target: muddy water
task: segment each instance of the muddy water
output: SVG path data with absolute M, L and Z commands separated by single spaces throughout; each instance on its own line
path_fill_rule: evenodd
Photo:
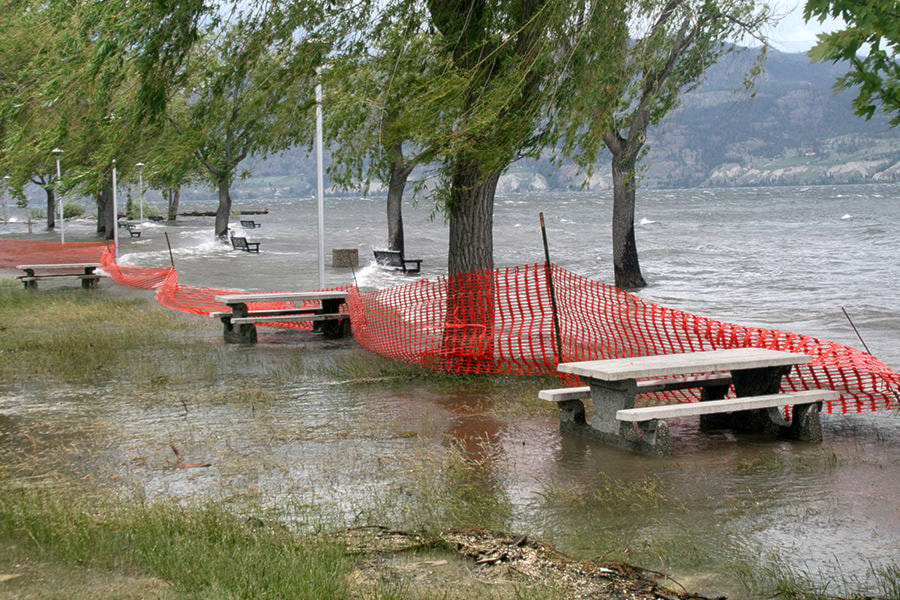
M 582 558 L 622 559 L 666 572 L 693 591 L 739 598 L 767 597 L 772 588 L 748 589 L 741 574 L 777 565 L 807 574 L 814 583 L 869 580 L 871 566 L 890 566 L 900 552 L 900 481 L 895 472 L 900 455 L 896 415 L 826 417 L 824 444 L 807 445 L 762 438 L 701 434 L 693 421 L 674 422 L 675 454 L 667 458 L 640 457 L 558 432 L 556 414 L 508 415 L 505 390 L 395 383 L 352 385 L 313 376 L 293 385 L 258 384 L 248 393 L 246 379 L 223 382 L 215 389 L 169 389 L 141 398 L 130 397 L 118 388 L 0 394 L 0 434 L 4 464 L 12 476 L 39 482 L 61 471 L 128 494 L 193 501 L 207 497 L 233 501 L 240 510 L 243 497 L 275 506 L 298 506 L 298 522 L 335 522 L 349 525 L 382 524 L 409 529 L 432 523 L 460 524 L 444 513 L 454 509 L 454 496 L 472 493 L 469 484 L 451 475 L 450 448 L 477 466 L 481 509 L 490 526 L 544 537 L 563 551 Z M 359 353 L 358 349 L 337 343 L 327 351 L 333 356 Z M 256 352 L 282 352 L 283 347 L 261 344 Z M 211 465 L 197 468 L 167 468 L 181 463 Z
M 479 467 L 473 479 L 490 525 L 541 536 L 578 557 L 623 559 L 669 573 L 691 590 L 737 598 L 771 597 L 771 587 L 747 588 L 741 581 L 763 580 L 768 568 L 789 568 L 835 595 L 873 582 L 871 569 L 893 565 L 900 554 L 900 416 L 890 413 L 824 417 L 825 441 L 817 446 L 750 437 L 699 433 L 695 421 L 674 422 L 675 455 L 667 458 L 641 457 L 559 433 L 555 412 L 539 407 L 511 412 L 509 394 L 534 394 L 497 386 L 390 382 L 351 386 L 312 371 L 285 385 L 257 378 L 249 367 L 208 387 L 165 388 L 139 396 L 112 383 L 95 390 L 0 389 L 0 451 L 7 472 L 39 481 L 60 468 L 128 493 L 185 499 L 258 497 L 274 505 L 296 504 L 300 521 L 323 516 L 348 524 L 377 522 L 411 529 L 424 521 L 453 522 L 446 514 L 473 491 L 452 474 L 451 448 Z M 874 353 L 894 368 L 900 367 L 900 276 L 897 186 L 670 192 L 651 192 L 639 208 L 638 242 L 649 287 L 641 295 L 663 304 L 730 321 L 786 329 L 860 346 L 839 307 L 845 305 Z M 270 213 L 250 236 L 264 242 L 259 256 L 233 252 L 211 241 L 211 220 L 186 219 L 175 226 L 146 225 L 144 238 L 122 241 L 122 262 L 146 267 L 169 262 L 162 231 L 168 231 L 183 284 L 250 289 L 304 289 L 316 286 L 315 232 L 296 233 L 313 221 L 314 203 L 302 200 L 269 204 Z M 608 197 L 562 194 L 553 196 L 505 198 L 497 204 L 497 266 L 539 261 L 542 257 L 536 212 L 545 211 L 555 263 L 598 279 L 609 279 Z M 343 199 L 328 202 L 329 247 L 358 247 L 364 264 L 355 275 L 360 285 L 377 288 L 410 280 L 366 265 L 383 232 L 380 202 Z M 443 273 L 447 229 L 419 206 L 406 212 L 408 253 L 425 259 L 425 277 Z M 302 351 L 321 361 L 365 354 L 351 342 L 322 343 L 302 333 L 266 332 L 252 352 L 259 357 Z M 328 285 L 352 282 L 351 273 L 327 268 Z M 238 365 L 247 349 L 224 348 L 222 361 Z M 210 467 L 170 469 L 176 460 Z M 211 326 L 208 343 L 221 345 L 217 329 Z

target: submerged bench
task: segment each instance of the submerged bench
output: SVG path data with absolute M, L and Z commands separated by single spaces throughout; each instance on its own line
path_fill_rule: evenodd
M 257 223 L 253 220 L 240 220 L 240 223 L 241 227 L 250 229 L 257 228 L 261 227 L 261 224 Z
M 374 250 L 373 252 L 377 264 L 380 266 L 401 270 L 405 273 L 419 273 L 421 267 L 422 259 L 406 259 L 400 251 L 388 250 Z
M 257 343 L 256 323 L 313 322 L 313 330 L 322 332 L 325 337 L 332 339 L 344 337 L 350 334 L 350 321 L 348 313 L 340 312 L 340 306 L 346 302 L 347 291 L 315 291 L 311 292 L 283 292 L 216 295 L 215 301 L 225 303 L 231 311 L 210 312 L 211 317 L 219 318 L 223 324 L 223 336 L 226 343 Z M 300 302 L 305 304 L 311 301 L 318 301 L 319 307 L 297 306 L 280 309 L 268 309 L 250 310 L 247 304 L 274 301 Z
M 231 236 L 230 239 L 233 249 L 249 252 L 259 253 L 260 242 L 248 242 L 245 237 Z
M 773 431 L 790 438 L 806 441 L 822 441 L 819 413 L 822 402 L 836 400 L 841 394 L 830 390 L 812 390 L 779 394 L 781 378 L 796 364 L 805 364 L 813 360 L 808 355 L 755 348 L 736 349 L 559 364 L 558 371 L 579 375 L 589 381 L 589 386 L 541 390 L 539 398 L 557 403 L 560 409 L 561 429 L 580 433 L 617 446 L 654 454 L 669 454 L 671 449 L 666 418 L 701 415 L 701 429 L 728 427 L 746 431 Z M 701 401 L 635 408 L 636 395 L 692 388 L 702 388 Z M 583 401 L 592 398 L 594 411 L 591 424 L 587 425 Z M 781 407 L 793 407 L 791 423 L 785 421 Z M 736 398 L 725 398 L 731 386 L 735 388 Z
M 37 289 L 39 280 L 44 279 L 69 277 L 80 279 L 82 288 L 87 289 L 96 288 L 101 276 L 94 271 L 100 267 L 100 263 L 52 263 L 48 264 L 18 265 L 16 268 L 24 271 L 26 274 L 18 277 L 24 284 L 25 289 Z

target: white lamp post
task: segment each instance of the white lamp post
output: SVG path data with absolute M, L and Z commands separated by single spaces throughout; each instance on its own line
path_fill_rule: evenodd
M 324 198 L 323 153 L 322 95 L 323 96 L 321 81 L 320 79 L 315 88 L 316 102 L 316 135 L 315 139 L 316 149 L 317 177 L 317 202 L 318 224 L 318 265 L 320 290 L 325 288 L 324 257 L 324 217 L 323 212 Z M 319 77 L 322 73 L 318 67 L 315 71 Z
M 116 160 L 112 159 L 112 186 L 114 222 L 113 225 L 115 252 L 115 257 L 117 264 L 119 257 L 118 228 L 117 194 L 116 188 L 117 186 L 117 179 Z
M 10 176 L 6 174 L 3 178 L 4 183 L 3 200 L 3 214 L 4 222 L 8 224 L 8 189 Z
M 56 169 L 57 173 L 56 188 L 57 191 L 56 196 L 56 201 L 59 208 L 58 212 L 60 221 L 61 241 L 64 245 L 65 241 L 65 234 L 64 217 L 63 204 L 61 196 L 58 192 L 61 180 L 60 159 L 60 155 L 63 151 L 59 147 L 52 149 L 52 153 L 55 155 L 56 161 Z
M 139 210 L 140 218 L 140 222 L 143 223 L 143 206 L 144 200 L 143 195 L 142 172 L 145 165 L 142 161 L 136 164 L 139 171 L 139 198 L 140 206 Z

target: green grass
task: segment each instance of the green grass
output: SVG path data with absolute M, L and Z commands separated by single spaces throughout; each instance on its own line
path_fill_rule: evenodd
M 73 498 L 71 493 L 61 494 L 38 490 L 18 489 L 6 486 L 0 492 L 0 547 L 16 548 L 19 555 L 42 561 L 59 562 L 112 572 L 152 576 L 165 582 L 172 598 L 344 598 L 350 596 L 347 576 L 355 564 L 341 543 L 327 535 L 301 535 L 269 519 L 242 519 L 213 504 L 187 508 L 171 503 L 149 505 L 89 497 Z
M 70 383 L 91 383 L 100 379 L 115 380 L 124 374 L 135 383 L 148 382 L 155 377 L 165 377 L 171 380 L 186 380 L 208 372 L 200 366 L 209 344 L 199 338 L 204 330 L 200 322 L 152 305 L 147 300 L 119 298 L 98 290 L 87 293 L 80 289 L 55 289 L 27 291 L 4 285 L 0 289 L 0 380 L 10 383 L 31 380 L 46 380 Z

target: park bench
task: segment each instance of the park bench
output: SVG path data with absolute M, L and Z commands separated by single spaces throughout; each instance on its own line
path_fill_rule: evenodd
M 233 249 L 242 251 L 259 253 L 260 242 L 248 242 L 246 238 L 232 235 L 230 239 Z
M 101 276 L 94 271 L 102 265 L 98 263 L 55 263 L 49 264 L 18 265 L 17 269 L 23 270 L 26 274 L 18 277 L 23 282 L 25 289 L 38 289 L 38 281 L 43 279 L 62 278 L 75 278 L 80 279 L 82 288 L 87 289 L 96 288 Z
M 253 220 L 240 220 L 240 224 L 242 228 L 252 229 L 261 227 L 261 224 L 257 223 Z
M 312 322 L 314 331 L 321 331 L 326 338 L 334 339 L 350 335 L 350 322 L 348 313 L 340 311 L 340 306 L 346 302 L 347 291 L 314 291 L 312 292 L 282 292 L 216 295 L 215 300 L 228 305 L 229 311 L 210 312 L 210 317 L 219 318 L 223 324 L 223 336 L 226 343 L 257 343 L 256 323 Z M 248 305 L 254 303 L 279 301 L 300 303 L 304 305 L 277 309 L 261 309 L 251 310 Z M 315 306 L 310 307 L 310 300 Z
M 405 273 L 420 273 L 422 259 L 406 259 L 400 251 L 388 250 L 375 250 L 373 251 L 376 262 L 379 266 L 401 270 Z
M 130 237 L 140 237 L 141 235 L 140 223 L 136 221 L 131 221 L 121 218 L 117 220 L 118 227 L 125 228 L 129 233 Z
M 810 390 L 779 394 L 781 378 L 796 364 L 806 364 L 813 360 L 808 355 L 755 348 L 736 349 L 566 363 L 557 366 L 560 372 L 578 375 L 588 380 L 589 386 L 540 390 L 539 398 L 557 403 L 560 409 L 561 429 L 580 433 L 613 445 L 654 454 L 667 454 L 672 451 L 666 419 L 700 415 L 702 429 L 729 427 L 745 431 L 774 431 L 786 437 L 806 441 L 822 441 L 819 411 L 822 402 L 839 399 L 840 393 L 829 390 Z M 693 388 L 702 388 L 700 401 L 635 408 L 636 395 Z M 588 398 L 593 400 L 593 414 L 590 426 L 586 421 L 583 400 Z M 783 407 L 792 407 L 791 423 L 784 420 Z M 733 398 L 725 398 L 732 385 L 737 395 Z

